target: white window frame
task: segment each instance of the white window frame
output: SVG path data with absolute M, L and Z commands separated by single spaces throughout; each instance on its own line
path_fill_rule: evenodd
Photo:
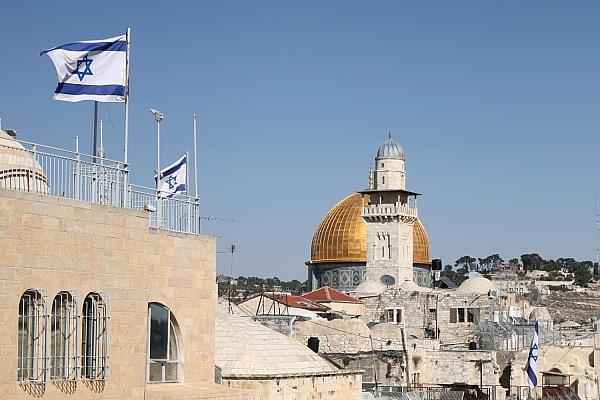
M 61 291 L 54 297 L 51 308 L 50 319 L 49 339 L 50 347 L 49 353 L 50 367 L 50 379 L 54 381 L 74 381 L 78 379 L 79 371 L 79 318 L 80 320 L 78 296 L 68 291 Z
M 20 383 L 45 383 L 47 380 L 47 362 L 46 345 L 48 337 L 48 332 L 47 293 L 42 289 L 27 289 L 21 296 L 19 301 L 18 338 L 18 359 L 17 378 Z M 30 301 L 31 308 L 25 312 L 25 305 L 24 301 Z M 25 330 L 25 321 L 27 321 L 27 330 Z M 25 334 L 21 333 L 22 329 Z M 24 342 L 28 339 L 28 343 Z
M 149 303 L 148 306 L 147 349 L 147 376 L 146 381 L 150 384 L 173 383 L 179 382 L 180 378 L 180 350 L 179 341 L 172 314 L 169 308 L 159 303 Z M 168 312 L 168 316 L 169 326 L 167 330 L 167 347 L 166 351 L 167 357 L 166 359 L 154 359 L 150 358 L 150 347 L 151 343 L 150 339 L 151 331 L 151 305 L 163 308 Z M 150 381 L 150 368 L 153 363 L 161 363 L 161 380 Z M 176 375 L 175 380 L 166 380 L 166 364 L 175 364 L 175 369 Z M 174 340 L 176 347 L 176 359 L 174 360 L 170 359 L 171 347 L 171 332 L 174 332 Z
M 104 381 L 108 379 L 109 367 L 109 355 L 108 351 L 109 329 L 109 316 L 108 299 L 105 293 L 90 292 L 83 301 L 82 308 L 81 351 L 81 379 L 85 380 Z M 91 338 L 91 342 L 87 340 Z

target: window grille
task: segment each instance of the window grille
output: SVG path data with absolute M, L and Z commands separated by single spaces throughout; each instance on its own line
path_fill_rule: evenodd
M 78 351 L 78 324 L 79 318 L 77 300 L 74 296 L 67 292 L 60 292 L 55 297 L 53 301 L 50 318 L 50 379 L 55 380 L 77 380 Z
M 179 353 L 178 341 L 171 313 L 169 309 L 163 306 L 151 303 L 149 304 L 148 345 L 148 381 L 153 383 L 170 382 L 174 382 L 178 381 Z
M 46 310 L 46 295 L 44 291 L 40 290 L 29 289 L 21 296 L 19 304 L 18 339 L 18 379 L 20 382 L 33 383 L 42 383 L 46 382 L 46 371 L 47 367 L 46 346 L 47 327 L 48 317 Z
M 108 328 L 108 307 L 106 302 L 100 294 L 96 293 L 90 293 L 83 302 L 82 329 L 81 375 L 82 379 L 95 380 L 106 380 L 108 377 L 108 337 L 109 333 Z

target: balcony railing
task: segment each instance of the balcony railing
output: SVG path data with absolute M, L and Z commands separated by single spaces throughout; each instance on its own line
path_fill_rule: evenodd
M 362 216 L 367 217 L 382 217 L 399 216 L 418 217 L 418 213 L 417 208 L 411 208 L 406 205 L 397 203 L 398 204 L 382 205 L 371 205 L 363 207 Z
M 181 232 L 199 234 L 200 230 L 199 202 L 197 198 L 185 195 L 176 195 L 172 197 L 158 197 L 154 188 L 133 185 L 129 184 L 129 170 L 123 162 L 93 156 L 78 152 L 16 140 L 8 145 L 0 145 L 0 188 L 32 192 L 67 198 L 92 203 L 146 211 L 150 213 L 149 223 L 151 227 Z

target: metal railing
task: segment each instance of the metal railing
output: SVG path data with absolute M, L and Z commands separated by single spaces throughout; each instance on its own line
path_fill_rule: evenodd
M 170 197 L 157 195 L 156 189 L 129 184 L 129 169 L 123 162 L 89 155 L 77 151 L 73 151 L 17 140 L 13 146 L 0 145 L 0 164 L 2 168 L 0 175 L 0 188 L 24 191 L 61 197 L 87 202 L 150 212 L 149 223 L 150 227 L 180 232 L 200 234 L 200 223 L 199 202 L 197 198 L 180 194 Z
M 150 226 L 156 228 L 180 232 L 200 234 L 200 221 L 199 204 L 198 199 L 188 196 L 178 194 L 172 197 L 157 197 L 155 189 L 136 185 L 129 185 L 129 208 L 136 210 L 140 210 L 151 211 L 150 220 Z

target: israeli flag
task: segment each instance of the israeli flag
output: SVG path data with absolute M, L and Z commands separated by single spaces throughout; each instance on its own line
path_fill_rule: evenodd
M 536 320 L 534 327 L 534 335 L 532 340 L 527 364 L 526 369 L 528 377 L 528 381 L 530 389 L 535 389 L 537 385 L 538 377 L 538 369 L 537 367 L 539 359 L 539 350 L 538 321 Z
M 159 197 L 171 197 L 176 194 L 182 193 L 186 191 L 187 179 L 187 154 L 184 155 L 174 163 L 167 167 L 161 170 L 161 178 L 159 181 L 158 187 Z M 155 179 L 156 181 L 156 174 Z
M 42 51 L 40 55 L 48 55 L 52 61 L 58 75 L 58 85 L 55 91 L 54 99 L 63 101 L 76 102 L 86 100 L 90 100 L 102 102 L 124 102 L 126 95 L 127 41 L 126 34 L 108 39 L 83 41 L 66 44 Z

